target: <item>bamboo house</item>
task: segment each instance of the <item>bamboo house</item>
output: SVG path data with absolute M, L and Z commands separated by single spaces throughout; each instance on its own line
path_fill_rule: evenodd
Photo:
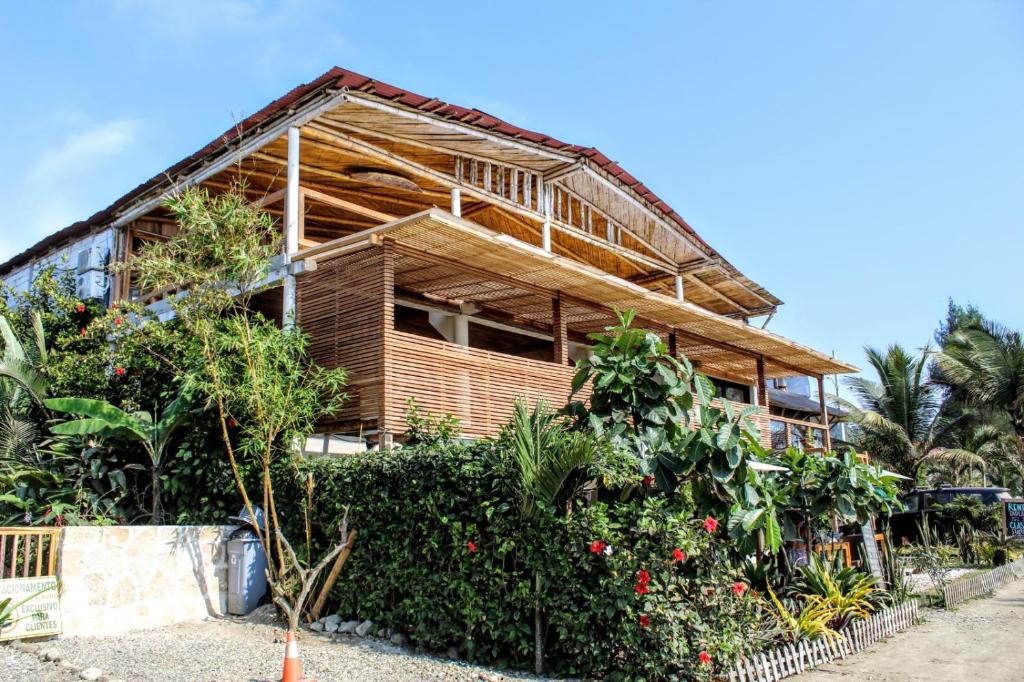
M 167 239 L 177 228 L 161 204 L 174 188 L 196 183 L 221 192 L 243 175 L 250 198 L 279 219 L 286 243 L 269 289 L 258 297 L 264 311 L 279 318 L 293 314 L 311 338 L 311 353 L 320 364 L 349 370 L 351 401 L 322 431 L 325 452 L 333 439 L 374 443 L 402 437 L 409 399 L 427 412 L 457 416 L 467 437 L 491 436 L 508 420 L 515 397 L 561 405 L 568 398 L 574 361 L 587 354 L 587 334 L 613 323 L 615 309 L 635 309 L 639 323 L 660 334 L 674 353 L 683 353 L 718 385 L 720 399 L 758 405 L 762 440 L 829 446 L 823 376 L 856 371 L 854 367 L 749 323 L 752 318 L 770 316 L 783 302 L 735 268 L 657 195 L 597 149 L 565 143 L 482 113 L 410 92 L 336 67 L 311 82 L 298 87 L 88 219 L 62 229 L 0 266 L 0 276 L 17 288 L 27 286 L 38 266 L 65 256 L 78 277 L 80 295 L 109 300 L 142 299 L 159 312 L 166 292 L 141 292 L 129 272 L 113 277 L 105 269 L 110 262 L 128 260 L 146 241 Z M 821 416 L 813 421 L 771 415 L 767 380 L 796 375 L 816 379 Z

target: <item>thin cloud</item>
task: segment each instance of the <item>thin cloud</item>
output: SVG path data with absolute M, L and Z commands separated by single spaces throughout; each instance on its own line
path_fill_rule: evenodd
M 130 117 L 100 122 L 79 122 L 75 125 L 65 124 L 66 136 L 51 146 L 40 146 L 20 180 L 0 189 L 0 200 L 7 209 L 0 221 L 0 263 L 23 250 L 39 239 L 71 223 L 89 216 L 103 205 L 103 200 L 123 190 L 111 171 L 113 163 L 124 158 L 140 138 L 142 123 Z M 51 115 L 70 120 L 78 117 L 55 112 Z
M 95 125 L 68 135 L 55 147 L 44 151 L 30 167 L 26 175 L 27 182 L 47 184 L 97 164 L 121 153 L 138 138 L 139 123 L 133 119 L 123 118 Z

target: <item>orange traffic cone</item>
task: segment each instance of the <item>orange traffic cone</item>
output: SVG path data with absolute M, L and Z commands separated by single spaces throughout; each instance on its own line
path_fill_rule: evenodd
M 286 649 L 281 682 L 301 682 L 304 680 L 303 675 L 301 659 L 299 655 L 295 636 L 293 632 L 289 630 L 286 635 Z

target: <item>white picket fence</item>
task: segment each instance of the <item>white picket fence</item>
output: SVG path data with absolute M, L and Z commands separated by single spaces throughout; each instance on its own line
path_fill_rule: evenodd
M 912 625 L 917 620 L 918 602 L 914 600 L 879 611 L 866 620 L 856 621 L 841 630 L 839 636 L 830 641 L 823 638 L 780 646 L 739 661 L 729 673 L 729 682 L 774 682 L 860 651 L 880 640 Z
M 996 588 L 1011 581 L 1024 578 L 1024 557 L 1015 561 L 986 572 L 952 582 L 941 589 L 944 608 L 953 608 L 971 599 L 992 594 Z

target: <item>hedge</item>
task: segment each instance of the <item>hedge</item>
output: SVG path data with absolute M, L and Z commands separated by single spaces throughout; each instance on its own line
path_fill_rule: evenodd
M 527 524 L 520 520 L 510 467 L 498 443 L 486 441 L 470 446 L 421 447 L 305 461 L 298 476 L 282 484 L 280 500 L 300 500 L 306 496 L 297 482 L 312 472 L 315 483 L 312 517 L 318 545 L 336 529 L 344 505 L 350 505 L 349 524 L 358 530 L 358 542 L 330 598 L 343 619 L 371 619 L 378 625 L 407 633 L 411 642 L 428 650 L 443 651 L 454 645 L 469 660 L 500 666 L 530 668 L 533 655 L 534 570 L 540 571 L 547 666 L 559 674 L 626 679 L 707 678 L 740 654 L 750 653 L 757 603 L 734 578 L 718 546 L 725 531 L 693 517 L 681 494 L 671 499 L 641 494 L 629 502 L 577 504 L 568 516 L 552 510 Z M 296 508 L 289 518 L 302 518 Z

